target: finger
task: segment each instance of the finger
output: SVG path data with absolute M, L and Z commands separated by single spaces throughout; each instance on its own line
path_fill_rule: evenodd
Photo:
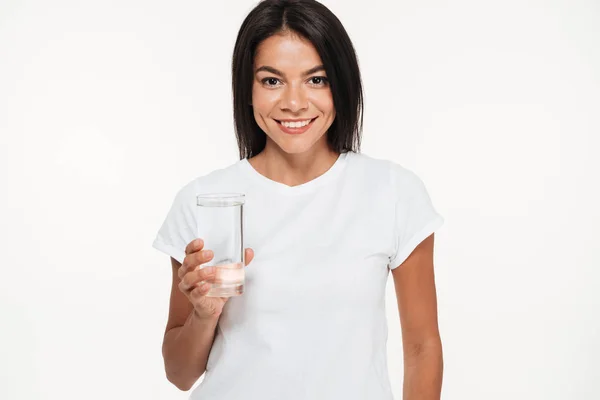
M 192 253 L 185 257 L 184 261 L 178 272 L 180 279 L 187 273 L 197 268 L 196 267 L 209 261 L 215 256 L 212 250 L 205 250 L 207 249 Z
M 187 255 L 200 250 L 204 247 L 204 242 L 201 238 L 197 238 L 189 243 L 186 247 L 185 250 L 185 254 Z
M 216 274 L 216 267 L 212 266 L 199 269 L 200 270 L 190 272 L 184 275 L 184 276 L 179 284 L 180 289 L 185 292 L 190 290 L 197 286 L 198 283 L 205 281 L 207 282 L 214 281 Z
M 245 250 L 245 262 L 246 266 L 252 261 L 254 257 L 254 253 L 253 249 L 249 248 L 248 248 L 246 249 Z
M 195 298 L 205 296 L 209 291 L 211 287 L 211 283 L 204 283 L 195 287 L 190 293 L 190 297 Z
M 207 295 L 210 290 L 211 286 L 210 284 L 204 284 L 199 287 L 195 288 L 190 294 L 190 300 L 194 305 L 194 307 L 198 307 L 206 313 L 211 314 L 214 310 L 214 306 L 211 301 L 207 301 L 208 299 Z

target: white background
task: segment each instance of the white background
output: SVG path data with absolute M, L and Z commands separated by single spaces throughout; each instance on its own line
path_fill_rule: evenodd
M 231 113 L 230 61 L 237 30 L 254 1 L 5 1 L 0 2 L 0 240 L 2 263 L 0 282 L 0 399 L 184 399 L 189 397 L 166 381 L 160 349 L 167 315 L 171 275 L 169 258 L 150 247 L 177 190 L 195 177 L 238 160 Z M 342 20 L 356 47 L 364 79 L 366 104 L 363 152 L 375 157 L 391 159 L 415 171 L 425 182 L 436 207 L 446 220 L 436 239 L 436 274 L 445 365 L 443 400 L 600 399 L 600 297 L 596 291 L 600 286 L 600 188 L 600 2 L 571 0 L 539 1 L 426 0 L 357 2 L 340 0 L 324 2 Z M 388 290 L 390 375 L 396 399 L 401 399 L 402 359 L 400 330 L 391 277 Z

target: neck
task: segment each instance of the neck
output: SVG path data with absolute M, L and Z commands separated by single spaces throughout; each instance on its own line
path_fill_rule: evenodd
M 290 186 L 295 186 L 303 184 L 312 180 L 320 176 L 329 170 L 338 159 L 339 153 L 335 152 L 328 147 L 322 146 L 315 146 L 306 152 L 293 154 L 287 153 L 276 145 L 267 143 L 267 145 L 263 151 L 256 156 L 248 160 L 255 170 L 264 176 L 274 181 Z

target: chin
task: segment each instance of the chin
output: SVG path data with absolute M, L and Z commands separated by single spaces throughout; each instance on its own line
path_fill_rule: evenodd
M 309 150 L 310 150 L 313 145 L 312 143 L 278 143 L 278 146 L 285 152 L 289 154 L 300 154 L 304 153 Z

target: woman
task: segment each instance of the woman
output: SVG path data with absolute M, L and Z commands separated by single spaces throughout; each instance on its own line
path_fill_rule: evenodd
M 433 232 L 443 224 L 443 218 L 434 210 L 422 181 L 412 172 L 392 162 L 358 154 L 362 122 L 362 89 L 358 64 L 350 39 L 338 19 L 317 1 L 269 0 L 259 3 L 243 21 L 235 46 L 232 63 L 235 125 L 241 161 L 194 180 L 180 190 L 153 246 L 171 256 L 173 284 L 163 350 L 167 378 L 180 389 L 188 391 L 204 372 L 203 382 L 192 392 L 191 399 L 232 400 L 275 399 L 392 400 L 387 368 L 386 349 L 385 285 L 391 269 L 394 280 L 401 320 L 404 355 L 404 400 L 439 400 L 442 380 L 442 351 L 438 328 L 433 266 Z M 212 258 L 212 254 L 195 235 L 195 195 L 201 192 L 245 192 L 245 232 L 247 269 L 244 295 L 228 299 L 207 297 L 208 283 L 215 276 L 211 268 L 195 269 Z

